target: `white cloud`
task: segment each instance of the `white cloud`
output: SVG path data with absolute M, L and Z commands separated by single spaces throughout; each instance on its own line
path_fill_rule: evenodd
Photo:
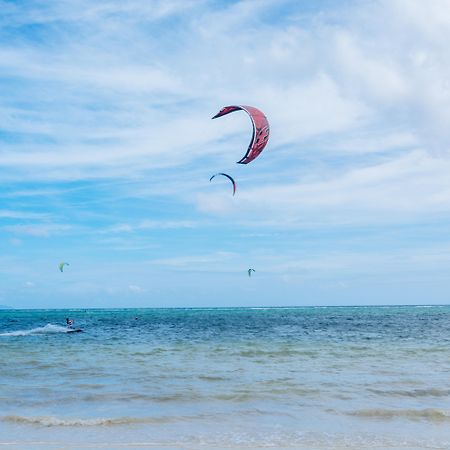
M 359 127 L 360 122 L 364 122 L 370 114 L 368 107 L 356 99 L 346 98 L 340 88 L 332 78 L 324 73 L 320 73 L 311 80 L 290 87 L 276 86 L 270 86 L 260 92 L 267 105 L 266 112 L 272 116 L 271 124 L 272 132 L 271 140 L 275 141 L 276 145 L 291 144 L 297 141 L 296 146 L 301 148 L 301 142 L 311 137 L 329 133 L 336 133 Z
M 201 211 L 227 216 L 232 215 L 234 220 L 252 221 L 252 217 L 258 217 L 258 224 L 273 227 L 289 227 L 325 225 L 360 225 L 402 222 L 419 219 L 426 220 L 435 215 L 447 215 L 450 208 L 450 160 L 433 157 L 424 152 L 416 151 L 380 164 L 349 170 L 325 180 L 310 182 L 295 182 L 265 186 L 240 193 L 238 199 L 208 194 L 198 195 L 198 206 Z
M 48 215 L 46 214 L 29 212 L 27 211 L 2 210 L 0 210 L 0 211 L 0 218 L 7 219 L 36 219 L 43 218 L 41 219 L 48 217 Z
M 145 292 L 145 289 L 137 285 L 130 284 L 128 287 L 129 291 L 133 293 L 138 294 Z
M 6 145 L 0 157 L 0 165 L 12 176 L 46 179 L 109 177 L 125 178 L 140 172 L 184 164 L 221 150 L 218 141 L 239 133 L 248 142 L 248 124 L 242 117 L 222 119 L 219 125 L 210 124 L 209 117 L 226 102 L 252 102 L 265 110 L 272 122 L 271 148 L 290 146 L 290 152 L 298 152 L 305 140 L 331 134 L 341 143 L 347 134 L 371 135 L 371 128 L 382 125 L 387 137 L 414 133 L 423 137 L 426 149 L 447 150 L 450 108 L 448 48 L 442 44 L 449 33 L 445 26 L 446 2 L 436 1 L 430 9 L 418 2 L 380 1 L 357 4 L 344 20 L 327 23 L 328 15 L 319 15 L 307 25 L 293 17 L 289 22 L 267 23 L 261 17 L 280 5 L 275 2 L 239 2 L 216 9 L 213 5 L 190 2 L 153 2 L 148 5 L 110 1 L 101 6 L 66 1 L 63 6 L 33 6 L 21 17 L 21 8 L 10 6 L 6 10 L 12 22 L 49 23 L 63 21 L 75 29 L 78 39 L 60 30 L 60 40 L 51 45 L 0 44 L 2 73 L 27 81 L 23 95 L 13 90 L 4 100 L 0 112 L 4 126 L 14 132 L 37 133 L 45 142 Z M 180 35 L 183 45 L 174 45 L 166 28 L 158 40 L 152 33 L 145 33 L 143 26 L 173 15 L 183 17 L 184 25 Z M 32 97 L 34 106 L 20 107 L 13 99 L 23 100 Z M 372 147 L 372 141 L 361 139 L 360 151 Z M 39 86 L 43 81 L 49 87 L 43 91 Z
M 53 224 L 38 223 L 36 224 L 22 224 L 3 226 L 2 228 L 4 231 L 16 234 L 33 236 L 38 237 L 48 237 L 57 234 L 66 233 L 73 228 L 71 225 L 61 224 L 51 223 Z
M 179 221 L 171 220 L 151 220 L 147 219 L 145 220 L 141 220 L 136 223 L 124 223 L 113 225 L 107 229 L 100 231 L 103 233 L 129 233 L 142 230 L 155 229 L 165 229 L 192 228 L 196 226 L 196 222 L 184 220 Z
M 109 19 L 113 23 L 120 20 L 135 22 L 144 21 L 156 21 L 172 15 L 179 15 L 194 7 L 202 6 L 202 2 L 198 0 L 194 1 L 184 0 L 152 0 L 144 3 L 139 0 L 130 0 L 125 3 L 112 0 L 106 0 L 96 4 L 86 0 L 72 1 L 68 0 L 63 0 L 56 3 L 41 3 L 31 4 L 25 9 L 15 4 L 4 1 L 0 2 L 5 22 L 18 25 L 25 23 L 45 24 L 57 22 L 63 22 L 70 23 L 77 22 L 98 23 Z
M 149 261 L 150 264 L 166 266 L 176 269 L 182 270 L 203 271 L 213 271 L 218 269 L 223 270 L 224 268 L 223 263 L 226 262 L 228 263 L 232 260 L 238 257 L 238 255 L 232 252 L 219 251 L 209 254 L 180 256 L 168 258 L 157 259 Z

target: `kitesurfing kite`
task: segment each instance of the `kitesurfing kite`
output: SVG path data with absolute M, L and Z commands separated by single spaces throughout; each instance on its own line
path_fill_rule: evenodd
M 230 176 L 228 174 L 222 173 L 216 173 L 218 174 L 214 174 L 210 179 L 210 183 L 212 180 L 212 179 L 219 175 L 223 176 L 229 179 L 231 182 L 233 186 L 233 196 L 235 195 L 236 189 L 236 183 L 234 179 Z
M 240 105 L 242 106 L 227 106 L 221 109 L 212 119 L 214 119 L 228 114 L 235 111 L 243 110 L 250 116 L 253 127 L 253 131 L 252 138 L 246 153 L 242 159 L 236 162 L 240 164 L 247 164 L 256 158 L 262 152 L 268 141 L 270 129 L 269 128 L 269 124 L 265 115 L 257 108 L 250 106 Z
M 248 276 L 251 277 L 251 273 L 252 271 L 255 272 L 255 270 L 251 268 L 249 269 L 248 270 Z
M 59 269 L 62 273 L 65 265 L 69 266 L 69 263 L 65 262 L 61 262 L 58 267 L 59 267 Z

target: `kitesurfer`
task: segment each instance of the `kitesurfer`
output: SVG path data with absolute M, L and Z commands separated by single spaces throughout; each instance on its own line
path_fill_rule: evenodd
M 73 319 L 66 318 L 66 324 L 68 328 L 72 328 L 74 323 Z

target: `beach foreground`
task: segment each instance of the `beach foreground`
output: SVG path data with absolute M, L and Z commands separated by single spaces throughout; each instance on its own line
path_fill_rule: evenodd
M 299 308 L 46 310 L 2 310 L 0 316 L 0 449 L 159 448 L 169 449 L 226 448 L 384 449 L 450 449 L 450 306 L 437 307 L 343 307 Z M 84 333 L 66 333 L 65 317 L 73 318 Z

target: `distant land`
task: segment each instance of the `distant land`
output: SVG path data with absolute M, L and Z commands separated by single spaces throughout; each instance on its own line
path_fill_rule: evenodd
M 12 309 L 12 307 L 7 305 L 0 305 L 0 309 Z

